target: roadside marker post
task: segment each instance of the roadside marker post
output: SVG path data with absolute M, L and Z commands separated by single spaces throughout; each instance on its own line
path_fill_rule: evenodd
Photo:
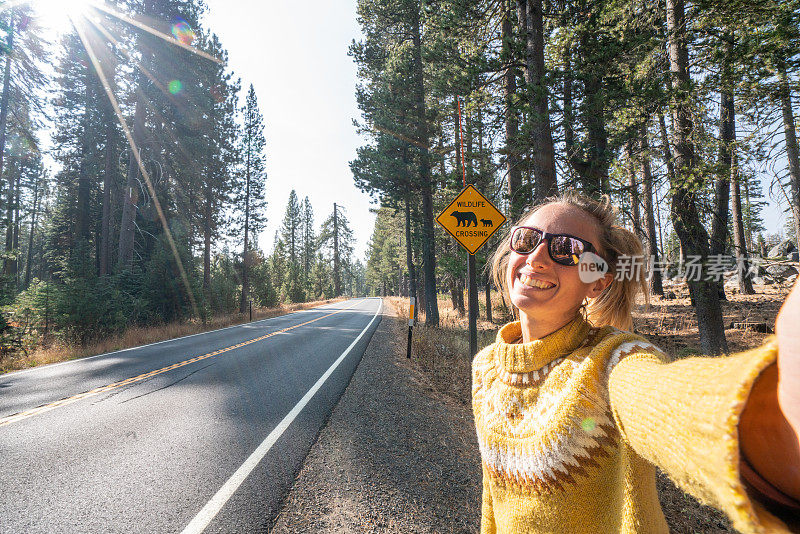
M 410 299 L 409 314 L 408 329 L 407 352 L 407 358 L 410 359 L 411 355 L 412 333 L 414 323 L 415 297 L 411 295 Z

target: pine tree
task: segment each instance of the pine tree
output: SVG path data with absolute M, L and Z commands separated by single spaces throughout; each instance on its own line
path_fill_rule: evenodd
M 304 300 L 304 285 L 301 273 L 301 264 L 303 244 L 303 211 L 294 188 L 290 193 L 280 231 L 280 241 L 283 246 L 283 259 L 285 263 L 285 278 L 282 285 L 282 295 L 284 299 L 293 302 L 300 302 Z
M 266 206 L 265 189 L 266 176 L 265 167 L 265 144 L 263 119 L 259 111 L 256 94 L 251 83 L 242 112 L 244 118 L 239 149 L 243 164 L 242 175 L 243 184 L 239 183 L 239 189 L 233 203 L 244 213 L 241 223 L 243 227 L 244 239 L 242 258 L 242 285 L 240 305 L 240 313 L 246 313 L 249 288 L 249 269 L 251 261 L 251 254 L 250 233 L 256 236 L 266 223 L 265 210 Z
M 314 219 L 313 210 L 308 195 L 304 199 L 302 207 L 302 244 L 301 257 L 302 271 L 301 271 L 303 283 L 308 291 L 311 287 L 311 271 L 313 264 L 317 245 L 317 241 L 314 229 Z
M 342 285 L 345 267 L 351 262 L 354 238 L 349 222 L 341 206 L 334 204 L 334 211 L 322 224 L 318 240 L 320 247 L 328 252 L 327 256 L 333 267 L 333 295 L 338 298 L 342 293 Z
M 296 192 L 293 188 L 290 193 L 280 231 L 280 237 L 286 248 L 285 254 L 287 259 L 290 264 L 298 264 L 302 257 L 303 219 L 302 209 L 297 196 Z
M 92 223 L 97 217 L 99 204 L 97 179 L 104 164 L 103 155 L 98 146 L 103 141 L 97 136 L 106 130 L 104 123 L 105 115 L 100 98 L 98 80 L 81 41 L 77 33 L 73 32 L 64 37 L 56 82 L 59 90 L 54 101 L 55 114 L 54 145 L 58 147 L 55 158 L 62 168 L 55 176 L 55 209 L 48 237 L 51 258 L 57 263 L 63 260 L 73 252 L 78 242 L 83 241 L 92 261 L 95 239 L 91 232 Z
M 5 33 L 5 39 L 0 42 L 0 52 L 4 58 L 3 67 L 2 95 L 0 99 L 0 210 L 5 203 L 5 219 L 1 218 L 6 231 L 6 255 L 13 249 L 13 236 L 8 230 L 16 223 L 8 217 L 18 193 L 14 188 L 14 179 L 6 170 L 6 155 L 13 156 L 14 152 L 8 149 L 7 142 L 14 137 L 24 139 L 32 148 L 37 149 L 36 135 L 41 123 L 44 100 L 39 89 L 47 84 L 47 79 L 41 67 L 49 58 L 43 46 L 42 31 L 33 15 L 31 5 L 22 5 L 6 5 L 0 16 L 0 29 Z M 4 263 L 4 273 L 9 274 L 11 267 L 7 259 Z M 4 182 L 9 185 L 4 188 Z

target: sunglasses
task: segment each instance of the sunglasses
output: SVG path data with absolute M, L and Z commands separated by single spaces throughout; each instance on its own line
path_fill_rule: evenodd
M 548 241 L 548 251 L 550 258 L 555 262 L 567 266 L 573 266 L 579 264 L 581 253 L 594 251 L 593 245 L 589 242 L 580 238 L 566 234 L 550 234 L 533 227 L 521 226 L 516 226 L 512 229 L 510 246 L 513 251 L 519 254 L 526 255 L 532 253 L 544 241 Z

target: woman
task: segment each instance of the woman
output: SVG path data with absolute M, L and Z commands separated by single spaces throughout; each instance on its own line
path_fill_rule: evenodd
M 507 324 L 498 332 L 497 341 L 480 352 L 473 361 L 473 407 L 483 466 L 482 532 L 620 533 L 668 533 L 655 486 L 655 465 L 667 473 L 681 488 L 726 513 L 741 532 L 800 532 L 793 518 L 800 517 L 800 294 L 796 284 L 777 319 L 777 336 L 755 350 L 723 358 L 687 358 L 673 363 L 651 343 L 631 333 L 631 312 L 637 292 L 646 289 L 645 273 L 623 277 L 614 276 L 621 257 L 642 255 L 641 242 L 630 232 L 616 225 L 616 214 L 606 198 L 599 202 L 574 194 L 546 202 L 523 217 L 495 253 L 492 263 L 493 279 L 519 311 L 519 321 Z M 589 280 L 578 265 L 594 254 L 604 259 L 610 270 Z

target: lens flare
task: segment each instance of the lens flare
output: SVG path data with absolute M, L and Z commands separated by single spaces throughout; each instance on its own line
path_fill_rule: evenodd
M 179 20 L 172 25 L 171 32 L 176 39 L 186 45 L 190 45 L 195 39 L 195 32 L 187 22 L 181 19 L 177 19 Z
M 173 80 L 169 82 L 168 87 L 169 92 L 174 95 L 178 94 L 183 88 L 183 83 L 179 80 Z
M 596 423 L 594 419 L 591 417 L 587 417 L 582 420 L 581 425 L 584 431 L 589 432 L 593 431 L 596 427 Z

